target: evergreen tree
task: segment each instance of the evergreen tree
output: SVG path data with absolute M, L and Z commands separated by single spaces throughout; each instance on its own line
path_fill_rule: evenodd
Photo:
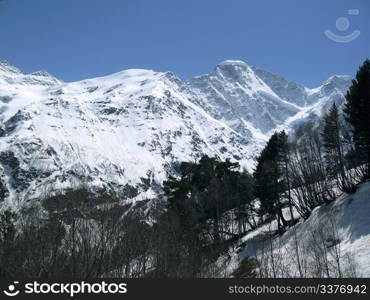
M 251 176 L 245 172 L 239 173 L 239 163 L 233 163 L 227 160 L 223 162 L 215 158 L 203 156 L 198 163 L 183 162 L 180 166 L 180 178 L 171 177 L 163 183 L 165 193 L 167 197 L 167 210 L 160 218 L 157 228 L 158 236 L 161 240 L 160 245 L 167 245 L 159 251 L 160 255 L 157 255 L 156 269 L 160 274 L 172 277 L 178 277 L 179 261 L 183 262 L 182 276 L 194 277 L 199 274 L 207 259 L 212 256 L 214 251 L 223 247 L 223 241 L 236 236 L 231 229 L 236 219 L 228 217 L 231 210 L 242 208 L 253 200 Z M 171 234 L 167 233 L 170 229 Z
M 283 177 L 281 184 L 281 188 L 285 193 L 288 200 L 289 209 L 290 213 L 291 221 L 295 220 L 294 219 L 293 212 L 293 204 L 291 192 L 292 183 L 291 182 L 289 167 L 290 151 L 290 146 L 288 142 L 288 137 L 285 131 L 281 131 L 278 136 L 279 140 L 278 146 L 279 144 L 278 160 L 280 172 L 282 173 Z
M 345 166 L 344 166 L 342 145 L 341 140 L 341 126 L 339 118 L 338 109 L 335 102 L 330 109 L 329 112 L 324 115 L 324 126 L 322 134 L 324 150 L 324 155 L 326 163 L 328 173 L 331 178 L 337 178 L 339 174 L 339 186 L 343 189 L 346 185 Z
M 285 226 L 286 222 L 283 216 L 282 211 L 281 195 L 286 188 L 284 183 L 283 176 L 284 173 L 281 166 L 282 160 L 282 150 L 285 146 L 281 144 L 283 133 L 275 132 L 272 136 L 263 150 L 257 160 L 257 166 L 254 175 L 256 185 L 255 186 L 255 195 L 259 198 L 261 205 L 260 212 L 263 214 L 267 213 L 271 215 L 276 215 L 278 222 L 279 230 L 280 228 L 280 221 L 282 221 L 282 225 Z
M 345 112 L 346 120 L 351 124 L 356 154 L 360 164 L 366 164 L 366 171 L 364 175 L 364 179 L 370 178 L 370 62 L 367 58 L 356 74 L 356 79 L 352 80 L 352 85 L 346 95 L 346 99 L 344 111 Z
M 228 210 L 241 207 L 253 201 L 252 180 L 248 173 L 239 173 L 239 164 L 230 162 L 229 159 L 223 162 L 216 159 L 205 156 L 200 159 L 199 163 L 191 163 L 185 162 L 180 165 L 181 176 L 179 179 L 171 177 L 169 180 L 164 182 L 164 189 L 168 199 L 168 209 L 176 212 L 185 228 L 191 226 L 190 222 L 196 224 L 211 220 L 213 225 L 213 235 L 216 241 L 219 239 L 219 223 L 222 216 Z

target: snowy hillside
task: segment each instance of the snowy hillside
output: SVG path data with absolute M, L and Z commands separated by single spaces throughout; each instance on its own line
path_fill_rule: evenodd
M 264 225 L 242 237 L 241 241 L 244 246 L 237 251 L 232 253 L 230 258 L 226 262 L 227 267 L 224 275 L 228 276 L 234 271 L 243 259 L 257 257 L 262 263 L 261 268 L 264 268 L 265 275 L 272 278 L 271 259 L 275 260 L 276 276 L 281 277 L 354 277 L 370 277 L 370 264 L 369 260 L 370 252 L 370 182 L 360 184 L 355 194 L 343 194 L 330 204 L 317 207 L 306 221 L 301 221 L 289 229 L 280 237 L 276 237 L 271 240 L 268 239 L 269 233 L 276 229 L 276 221 Z
M 191 79 L 188 84 L 191 89 L 194 90 L 201 106 L 216 118 L 223 120 L 239 132 L 258 131 L 264 134 L 276 127 L 276 125 L 281 123 L 289 117 L 297 113 L 300 109 L 299 107 L 282 99 L 275 94 L 268 85 L 255 74 L 252 68 L 243 62 L 239 61 L 225 61 L 218 65 L 212 73 Z
M 25 199 L 32 199 L 45 192 L 85 184 L 92 189 L 119 193 L 127 199 L 141 199 L 153 197 L 164 179 L 170 174 L 176 174 L 176 164 L 181 161 L 193 161 L 205 154 L 240 162 L 242 166 L 252 169 L 253 159 L 275 128 L 289 129 L 298 124 L 321 114 L 322 109 L 334 101 L 343 101 L 343 96 L 350 83 L 350 77 L 334 76 L 318 88 L 310 89 L 286 80 L 279 76 L 251 67 L 241 61 L 225 61 L 217 66 L 212 73 L 183 82 L 171 72 L 157 72 L 149 70 L 128 70 L 103 77 L 68 83 L 60 81 L 44 71 L 26 74 L 5 62 L 0 63 L 0 194 L 6 198 L 7 203 L 14 204 Z
M 241 134 L 250 133 L 255 138 L 269 137 L 277 128 L 289 130 L 294 129 L 303 122 L 314 121 L 335 101 L 339 104 L 343 103 L 344 96 L 351 82 L 351 77 L 343 75 L 336 75 L 331 77 L 320 86 L 311 90 L 295 82 L 289 81 L 278 75 L 250 66 L 243 62 L 229 60 L 221 63 L 209 74 L 193 78 L 186 84 L 196 95 L 197 103 L 214 117 L 224 122 Z

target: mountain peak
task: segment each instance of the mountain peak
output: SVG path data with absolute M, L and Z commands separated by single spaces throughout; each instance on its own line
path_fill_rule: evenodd
M 226 60 L 221 62 L 216 66 L 241 66 L 246 67 L 247 65 L 246 63 L 240 60 Z
M 335 75 L 331 76 L 322 84 L 325 85 L 332 83 L 340 83 L 347 82 L 352 80 L 351 76 L 347 75 Z
M 225 60 L 217 65 L 215 69 L 216 73 L 218 71 L 224 73 L 224 72 L 228 73 L 230 72 L 235 73 L 233 72 L 247 71 L 249 68 L 249 66 L 244 62 L 240 60 Z
M 41 77 L 53 77 L 54 79 L 54 76 L 50 74 L 50 73 L 45 70 L 39 70 L 41 71 L 37 71 L 30 74 L 29 75 Z
M 16 73 L 21 73 L 21 71 L 17 68 L 11 65 L 8 61 L 4 60 L 0 60 L 0 70 L 7 72 Z

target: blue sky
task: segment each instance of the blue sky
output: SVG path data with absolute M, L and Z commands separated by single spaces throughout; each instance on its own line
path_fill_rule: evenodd
M 209 72 L 221 61 L 228 59 L 238 59 L 281 75 L 311 87 L 316 86 L 333 74 L 353 74 L 365 58 L 370 56 L 370 1 L 366 0 L 310 0 L 124 0 L 0 0 L 0 58 L 8 61 L 26 73 L 44 69 L 67 82 L 104 75 L 130 68 L 143 68 L 161 71 L 172 71 L 184 79 Z M 339 35 L 346 35 L 356 30 L 362 31 L 358 38 L 348 43 L 336 43 L 323 35 L 326 28 Z M 348 30 L 339 31 L 336 27 L 336 20 L 340 17 L 346 17 L 350 21 Z M 359 15 L 348 15 L 348 9 L 359 9 Z

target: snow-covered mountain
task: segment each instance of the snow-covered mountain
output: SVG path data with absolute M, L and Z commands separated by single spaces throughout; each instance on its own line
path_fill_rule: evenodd
M 345 94 L 351 82 L 351 76 L 337 75 L 331 77 L 320 86 L 314 89 L 310 89 L 272 73 L 248 65 L 241 61 L 223 61 L 210 74 L 199 76 L 190 80 L 186 85 L 196 94 L 197 104 L 217 119 L 227 124 L 236 131 L 242 134 L 250 134 L 255 138 L 269 137 L 277 128 L 289 130 L 308 120 L 314 120 L 332 105 L 334 101 L 339 105 L 343 103 Z
M 289 117 L 300 111 L 300 107 L 281 98 L 246 64 L 240 61 L 226 61 L 221 63 L 209 74 L 193 78 L 188 83 L 189 88 L 193 90 L 197 96 L 199 105 L 216 118 L 225 122 L 238 132 L 242 133 L 250 131 L 254 132 L 258 130 L 261 134 L 265 134 L 283 122 Z
M 350 83 L 349 76 L 332 76 L 319 88 L 309 89 L 271 73 L 250 66 L 240 61 L 226 61 L 219 64 L 210 74 L 196 77 L 186 82 L 182 81 L 172 73 L 133 69 L 103 77 L 68 83 L 61 81 L 44 71 L 28 74 L 24 74 L 6 62 L 0 62 L 0 197 L 5 196 L 7 203 L 12 204 L 37 197 L 41 194 L 85 183 L 92 189 L 116 192 L 128 199 L 141 199 L 153 196 L 168 175 L 176 173 L 176 164 L 181 161 L 193 161 L 205 154 L 240 162 L 243 167 L 252 168 L 253 158 L 263 146 L 271 133 L 277 128 L 290 130 L 299 123 L 315 118 L 334 101 L 343 101 L 343 96 Z

